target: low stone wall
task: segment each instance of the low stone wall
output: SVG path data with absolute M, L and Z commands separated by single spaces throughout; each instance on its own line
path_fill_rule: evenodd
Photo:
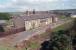
M 23 28 L 15 28 L 8 30 L 10 31 L 0 32 L 0 37 L 3 37 L 14 34 L 24 31 L 25 31 L 25 27 L 21 27 Z

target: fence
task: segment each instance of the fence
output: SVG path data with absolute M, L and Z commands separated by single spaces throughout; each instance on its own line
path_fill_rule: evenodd
M 7 36 L 8 35 L 15 34 L 26 30 L 25 29 L 24 27 L 22 28 L 14 28 L 8 31 L 4 32 L 0 32 L 0 37 Z

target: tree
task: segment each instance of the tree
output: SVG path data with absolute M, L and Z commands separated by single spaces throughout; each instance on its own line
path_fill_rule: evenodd
M 2 26 L 0 24 L 0 32 L 4 32 L 4 30 Z
M 73 24 L 71 28 L 71 32 L 72 42 L 73 49 L 76 50 L 76 18 L 74 18 Z
M 10 18 L 10 14 L 8 13 L 0 13 L 0 20 L 9 20 Z
M 72 30 L 75 31 L 76 31 L 76 17 L 73 22 Z
M 71 13 L 65 12 L 64 11 L 64 15 L 67 17 L 70 17 L 71 15 Z
M 41 50 L 65 50 L 68 46 L 70 42 L 70 36 L 67 35 L 66 32 L 67 31 L 61 30 L 57 32 L 54 32 L 54 33 L 49 41 L 47 41 L 43 42 L 43 44 Z M 45 42 L 46 42 L 46 43 L 45 44 Z

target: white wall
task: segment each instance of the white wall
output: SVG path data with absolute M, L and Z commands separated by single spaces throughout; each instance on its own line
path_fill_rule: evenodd
M 46 24 L 48 24 L 52 23 L 52 18 L 46 18 Z
M 43 19 L 39 19 L 27 21 L 25 21 L 25 29 L 28 30 L 36 28 L 40 26 L 44 26 L 49 24 L 52 23 L 52 18 L 47 18 Z M 46 20 L 43 22 L 41 22 L 42 20 Z
M 40 20 L 38 19 L 36 20 L 25 21 L 25 29 L 28 30 L 33 29 L 37 27 L 39 27 L 40 23 Z
M 30 30 L 31 28 L 31 22 L 29 21 L 25 21 L 25 28 L 26 30 Z

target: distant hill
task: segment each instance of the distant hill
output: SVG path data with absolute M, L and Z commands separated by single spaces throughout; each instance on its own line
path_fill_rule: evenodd
M 38 14 L 50 12 L 51 13 L 56 12 L 63 13 L 67 12 L 68 13 L 75 13 L 76 15 L 76 9 L 67 9 L 63 10 L 54 10 L 42 11 L 36 11 L 37 14 L 38 12 Z M 26 13 L 26 11 L 24 12 L 8 12 L 9 14 L 14 15 L 20 15 L 21 13 L 21 15 Z M 30 12 L 32 12 L 31 10 Z
M 66 13 L 64 12 L 71 13 L 76 13 L 76 9 L 66 9 L 64 10 L 50 10 L 50 12 L 57 12 Z

